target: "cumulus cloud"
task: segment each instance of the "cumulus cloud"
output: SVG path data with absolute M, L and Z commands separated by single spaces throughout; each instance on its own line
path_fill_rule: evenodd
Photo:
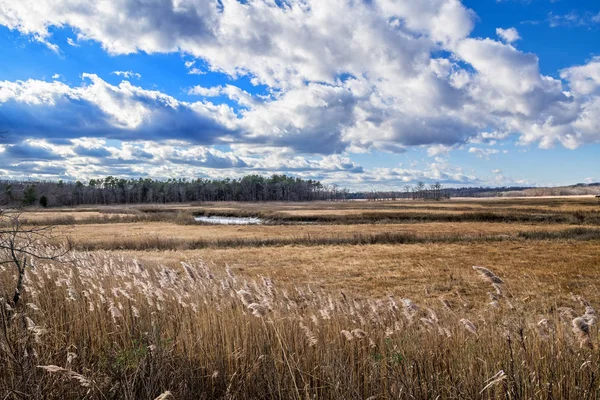
M 236 137 L 237 133 L 233 112 L 226 106 L 200 102 L 191 103 L 181 102 L 172 97 L 157 91 L 144 90 L 125 81 L 117 86 L 111 85 L 94 74 L 82 74 L 85 81 L 81 86 L 71 87 L 58 81 L 48 82 L 33 80 L 12 82 L 0 80 L 0 105 L 6 118 L 5 125 L 9 131 L 5 137 L 9 140 L 20 137 L 66 138 L 89 137 L 100 137 L 124 140 L 161 140 L 174 139 L 185 140 L 191 143 L 215 143 Z
M 195 95 L 207 97 L 216 97 L 222 94 L 223 88 L 222 86 L 211 87 L 209 88 L 203 87 L 198 85 L 188 90 L 188 94 L 193 95 Z
M 400 153 L 413 146 L 424 146 L 433 158 L 467 143 L 495 144 L 513 134 L 523 143 L 550 147 L 560 143 L 569 148 L 599 141 L 600 77 L 599 59 L 561 71 L 561 80 L 541 74 L 537 55 L 520 51 L 512 45 L 521 37 L 515 28 L 497 29 L 499 39 L 471 37 L 476 15 L 458 0 L 403 0 L 351 1 L 291 0 L 282 3 L 270 0 L 178 0 L 91 2 L 80 0 L 0 0 L 0 24 L 53 47 L 54 27 L 70 27 L 80 40 L 96 41 L 110 54 L 153 53 L 182 53 L 188 74 L 222 73 L 230 78 L 230 84 L 212 87 L 194 86 L 187 94 L 200 96 L 196 102 L 184 102 L 158 91 L 146 90 L 126 81 L 112 86 L 93 73 L 84 74 L 84 84 L 77 86 L 34 80 L 0 83 L 0 104 L 9 124 L 10 133 L 4 140 L 16 146 L 20 139 L 45 137 L 54 142 L 81 137 L 118 139 L 127 142 L 176 140 L 191 146 L 229 145 L 233 148 L 246 146 L 245 154 L 224 154 L 208 149 L 176 156 L 199 167 L 322 170 L 338 173 L 362 170 L 345 155 L 375 150 Z M 126 161 L 149 155 L 145 160 L 165 160 L 160 154 L 135 146 L 103 158 Z M 250 147 L 285 150 L 289 164 L 248 155 Z M 240 76 L 266 88 L 259 96 L 235 85 Z M 72 150 L 79 157 L 100 158 L 101 152 L 85 147 Z M 134 71 L 113 71 L 124 78 L 140 78 Z M 485 157 L 489 149 L 471 148 L 474 155 Z M 447 177 L 460 183 L 458 173 Z
M 59 160 L 64 158 L 50 149 L 34 141 L 25 141 L 20 143 L 5 146 L 3 153 L 3 162 L 9 162 L 38 161 Z
M 507 43 L 512 43 L 521 39 L 519 33 L 516 28 L 512 27 L 507 29 L 499 28 L 496 29 L 496 33 L 501 39 Z
M 570 90 L 578 94 L 587 95 L 597 94 L 600 95 L 600 57 L 595 57 L 587 64 L 580 66 L 574 66 L 561 71 L 561 78 L 570 82 Z
M 77 32 L 78 38 L 97 41 L 111 54 L 181 52 L 196 58 L 184 62 L 191 73 L 200 59 L 209 70 L 222 72 L 234 78 L 247 74 L 253 83 L 267 85 L 271 90 L 267 98 L 257 98 L 232 84 L 214 88 L 194 87 L 189 93 L 206 97 L 225 96 L 246 109 L 228 124 L 247 133 L 245 140 L 266 145 L 292 147 L 301 152 L 335 153 L 376 149 L 401 153 L 408 145 L 453 145 L 470 141 L 486 126 L 525 134 L 523 141 L 577 142 L 576 135 L 565 138 L 555 131 L 544 141 L 535 131 L 572 109 L 571 99 L 564 95 L 561 82 L 540 74 L 537 56 L 521 52 L 510 45 L 519 35 L 515 28 L 497 30 L 506 43 L 468 37 L 474 25 L 474 14 L 458 0 L 391 1 L 363 2 L 296 0 L 281 5 L 269 0 L 236 1 L 232 0 L 199 2 L 188 0 L 175 2 L 160 0 L 151 5 L 128 0 L 105 7 L 95 3 L 62 2 L 60 7 L 48 0 L 12 2 L 0 0 L 4 7 L 0 23 L 50 42 L 52 26 L 70 26 Z M 121 127 L 132 129 L 154 112 L 147 104 L 122 101 L 99 108 Z M 440 50 L 450 52 L 454 57 L 433 57 Z M 135 72 L 114 71 L 123 77 L 136 77 Z M 210 105 L 197 103 L 198 108 L 211 109 Z M 132 23 L 116 23 L 124 18 Z M 457 61 L 468 63 L 472 69 Z M 321 138 L 323 145 L 314 142 Z

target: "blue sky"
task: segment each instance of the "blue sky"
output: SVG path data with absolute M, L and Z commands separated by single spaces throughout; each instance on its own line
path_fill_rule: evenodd
M 7 131 L 0 139 L 0 179 L 88 179 L 107 175 L 202 178 L 238 177 L 250 173 L 286 173 L 355 189 L 385 189 L 438 181 L 447 186 L 557 185 L 600 181 L 600 21 L 600 3 L 593 1 L 539 0 L 378 0 L 367 1 L 271 0 L 185 0 L 119 1 L 100 3 L 81 0 L 0 0 L 0 131 Z

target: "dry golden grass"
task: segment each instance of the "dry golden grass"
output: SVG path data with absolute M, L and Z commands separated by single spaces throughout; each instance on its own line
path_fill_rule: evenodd
M 176 399 L 437 399 L 600 399 L 600 340 L 594 309 L 600 304 L 600 240 L 573 240 L 569 234 L 548 240 L 515 238 L 517 232 L 559 232 L 579 226 L 566 223 L 435 222 L 414 223 L 230 226 L 184 225 L 175 222 L 93 223 L 76 217 L 72 226 L 57 226 L 55 233 L 72 237 L 76 244 L 103 244 L 112 249 L 120 242 L 143 243 L 150 238 L 187 241 L 231 240 L 231 247 L 157 251 L 150 246 L 146 251 L 73 252 L 68 263 L 42 262 L 27 273 L 22 305 L 9 311 L 14 275 L 8 264 L 0 267 L 0 398 L 124 399 L 155 398 L 170 391 Z M 366 213 L 384 218 L 392 212 L 450 214 L 493 211 L 505 215 L 548 213 L 595 215 L 599 208 L 594 198 L 569 199 L 514 199 L 436 202 L 382 202 L 242 204 L 230 203 L 67 210 L 43 212 L 50 219 L 77 213 L 161 213 L 186 217 L 196 212 L 351 216 Z M 457 235 L 458 240 L 441 243 L 348 245 L 276 245 L 276 239 L 307 237 L 344 238 L 360 233 L 376 235 L 388 232 L 426 236 Z M 471 266 L 486 266 L 505 282 L 495 286 Z M 235 240 L 274 239 L 273 246 L 235 246 Z M 461 242 L 460 235 L 480 236 L 483 240 Z M 485 239 L 500 235 L 507 236 L 502 241 Z
M 434 202 L 405 200 L 377 202 L 363 201 L 335 202 L 285 203 L 278 202 L 266 203 L 237 203 L 233 202 L 221 203 L 178 204 L 158 205 L 126 205 L 47 209 L 35 209 L 24 213 L 24 218 L 37 221 L 45 219 L 50 220 L 63 217 L 72 217 L 78 222 L 88 218 L 95 218 L 107 215 L 123 216 L 147 213 L 167 212 L 176 213 L 192 213 L 204 212 L 216 214 L 242 212 L 246 213 L 294 215 L 299 216 L 350 215 L 379 213 L 383 215 L 401 212 L 412 213 L 428 212 L 443 214 L 456 214 L 483 211 L 501 213 L 519 212 L 546 213 L 563 213 L 583 212 L 600 213 L 600 206 L 595 197 L 535 198 L 516 198 L 454 199 Z
M 421 263 L 406 267 L 403 286 L 386 297 L 358 297 L 351 291 L 321 290 L 315 285 L 285 284 L 265 278 L 250 279 L 219 268 L 208 268 L 197 260 L 169 268 L 107 254 L 73 253 L 66 264 L 42 263 L 27 273 L 23 302 L 16 307 L 4 299 L 0 299 L 0 362 L 3 368 L 0 378 L 0 390 L 9 398 L 103 399 L 107 398 L 152 399 L 169 392 L 177 399 L 219 398 L 330 399 L 421 399 L 444 398 L 519 399 L 595 399 L 600 389 L 596 376 L 600 372 L 599 337 L 595 308 L 598 300 L 596 282 L 589 279 L 596 269 L 589 270 L 586 285 L 558 287 L 552 296 L 544 295 L 547 283 L 507 268 L 514 278 L 500 274 L 496 287 L 469 266 L 455 265 L 438 268 L 431 281 L 447 282 L 443 286 L 429 284 L 409 297 L 411 286 L 419 286 L 424 275 L 435 270 Z M 12 280 L 9 268 L 0 268 L 0 287 L 10 287 Z
M 478 235 L 497 235 L 540 230 L 551 231 L 558 231 L 566 229 L 564 224 L 546 224 L 542 227 L 530 224 L 507 224 L 470 222 L 458 223 L 442 223 L 380 224 L 342 225 L 249 225 L 245 226 L 235 225 L 180 225 L 172 223 L 149 222 L 143 223 L 87 224 L 56 227 L 55 231 L 60 235 L 71 237 L 75 243 L 86 244 L 110 243 L 120 240 L 143 240 L 149 237 L 170 238 L 186 240 L 195 240 L 199 239 L 210 240 L 229 238 L 235 239 L 246 238 L 287 238 L 302 237 L 308 235 L 316 237 L 348 237 L 358 233 L 363 234 L 374 234 L 387 232 L 394 233 L 412 233 L 424 235 L 449 234 L 456 233 Z M 570 229 L 579 225 L 569 225 Z
M 151 265 L 160 264 L 176 267 L 183 260 L 203 260 L 221 267 L 228 264 L 236 273 L 249 278 L 260 276 L 270 276 L 280 282 L 310 284 L 329 290 L 347 290 L 366 296 L 380 296 L 392 294 L 423 299 L 429 293 L 434 297 L 441 292 L 451 294 L 458 290 L 472 293 L 480 287 L 468 284 L 471 276 L 470 265 L 491 265 L 497 273 L 513 281 L 535 283 L 536 293 L 532 295 L 527 284 L 522 285 L 523 295 L 539 299 L 576 292 L 599 301 L 600 242 L 556 242 L 530 241 L 525 242 L 503 242 L 456 244 L 375 245 L 359 246 L 319 246 L 315 247 L 293 246 L 266 248 L 245 248 L 142 252 L 127 251 L 117 253 L 138 258 Z
M 119 213 L 110 213 L 99 211 L 78 211 L 66 210 L 62 212 L 41 212 L 37 211 L 24 213 L 23 217 L 29 222 L 42 222 L 57 218 L 62 218 L 67 217 L 73 219 L 74 223 L 85 220 L 95 218 L 101 218 L 105 216 L 114 217 L 124 217 L 131 214 Z

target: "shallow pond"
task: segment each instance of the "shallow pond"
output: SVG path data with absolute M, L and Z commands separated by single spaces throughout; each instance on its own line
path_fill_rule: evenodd
M 201 222 L 210 224 L 225 225 L 247 225 L 262 224 L 263 222 L 262 218 L 249 217 L 232 217 L 210 216 L 197 216 L 193 218 L 198 222 Z

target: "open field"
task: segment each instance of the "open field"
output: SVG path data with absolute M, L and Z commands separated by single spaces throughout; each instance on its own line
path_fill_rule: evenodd
M 71 237 L 75 246 L 81 250 L 144 249 L 153 250 L 152 243 L 161 243 L 160 249 L 183 249 L 208 247 L 218 245 L 224 247 L 249 246 L 256 242 L 273 245 L 284 244 L 307 244 L 311 241 L 318 244 L 329 239 L 348 240 L 357 237 L 369 238 L 384 235 L 420 238 L 433 241 L 447 238 L 447 241 L 501 239 L 528 232 L 562 232 L 566 230 L 583 229 L 600 234 L 600 228 L 588 228 L 582 225 L 546 224 L 541 228 L 537 225 L 517 223 L 509 224 L 471 222 L 459 223 L 442 223 L 438 222 L 405 224 L 317 225 L 252 225 L 244 226 L 228 225 L 224 226 L 204 225 L 181 225 L 165 222 L 140 223 L 88 224 L 57 227 L 55 231 L 57 235 Z
M 600 340 L 595 309 L 600 303 L 600 207 L 594 198 L 577 198 L 375 202 L 242 204 L 234 203 L 115 207 L 26 211 L 21 217 L 33 227 L 55 222 L 55 241 L 70 236 L 74 249 L 62 262 L 41 261 L 27 272 L 21 304 L 11 304 L 15 276 L 10 264 L 0 265 L 1 313 L 0 363 L 7 372 L 0 377 L 0 398 L 155 398 L 169 390 L 175 398 L 414 399 L 456 398 L 467 399 L 600 399 Z M 193 223 L 193 215 L 260 216 L 267 222 L 262 225 L 218 226 Z M 493 271 L 475 270 L 471 266 L 483 266 Z
M 485 286 L 465 284 L 472 279 L 471 266 L 480 264 L 494 267 L 494 271 L 511 281 L 531 284 L 518 285 L 523 292 L 513 294 L 538 300 L 558 295 L 569 297 L 571 293 L 580 293 L 600 302 L 600 295 L 597 291 L 600 286 L 600 241 L 567 243 L 559 242 L 509 242 L 498 243 L 378 245 L 344 246 L 318 246 L 308 249 L 303 246 L 285 246 L 269 248 L 245 248 L 174 251 L 129 251 L 122 253 L 149 265 L 160 264 L 176 268 L 185 260 L 204 261 L 221 269 L 227 265 L 239 276 L 269 276 L 278 282 L 290 284 L 302 283 L 329 290 L 335 293 L 341 290 L 363 297 L 394 294 L 421 299 L 429 298 L 435 300 L 441 294 L 453 296 L 457 290 L 464 293 L 485 295 Z M 531 287 L 535 287 L 536 293 L 532 293 Z

